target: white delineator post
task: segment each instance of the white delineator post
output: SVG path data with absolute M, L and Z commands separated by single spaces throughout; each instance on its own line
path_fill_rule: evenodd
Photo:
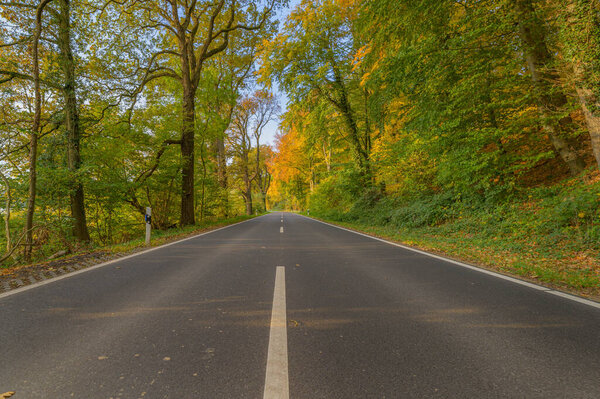
M 150 207 L 146 207 L 146 211 L 145 218 L 146 226 L 145 243 L 146 245 L 150 245 L 151 233 L 151 209 Z

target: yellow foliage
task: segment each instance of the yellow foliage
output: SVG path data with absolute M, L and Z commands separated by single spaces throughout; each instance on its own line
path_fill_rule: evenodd
M 360 86 L 363 87 L 365 86 L 371 73 L 367 72 L 368 73 L 363 74 L 362 78 L 360 82 Z
M 287 183 L 300 174 L 303 169 L 304 156 L 303 149 L 305 138 L 299 133 L 296 125 L 292 124 L 287 132 L 276 137 L 276 152 L 272 159 L 271 168 L 274 180 L 279 180 Z
M 356 71 L 362 64 L 362 63 L 365 58 L 371 51 L 371 46 L 367 44 L 358 49 L 352 61 L 353 65 L 352 71 Z

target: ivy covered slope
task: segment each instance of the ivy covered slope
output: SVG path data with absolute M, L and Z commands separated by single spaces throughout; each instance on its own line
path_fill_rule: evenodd
M 485 0 L 481 1 L 323 0 L 300 2 L 278 35 L 262 44 L 261 75 L 265 82 L 274 78 L 290 97 L 271 164 L 274 180 L 269 196 L 273 204 L 286 209 L 310 210 L 310 214 L 395 238 L 404 242 L 588 294 L 600 295 L 600 265 L 598 258 L 600 235 L 599 194 L 600 124 L 600 0 Z

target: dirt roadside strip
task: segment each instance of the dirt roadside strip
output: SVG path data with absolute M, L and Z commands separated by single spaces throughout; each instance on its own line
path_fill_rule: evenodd
M 122 253 L 114 253 L 104 250 L 75 255 L 67 258 L 54 260 L 42 263 L 13 267 L 12 268 L 0 269 L 0 293 L 56 277 L 115 259 L 138 252 L 145 248 L 137 248 L 131 251 Z

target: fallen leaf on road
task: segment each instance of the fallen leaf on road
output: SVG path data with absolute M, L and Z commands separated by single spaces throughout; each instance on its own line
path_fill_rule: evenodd
M 0 399 L 4 399 L 12 397 L 15 393 L 14 391 L 8 391 L 10 392 L 6 392 L 2 394 L 0 394 Z

